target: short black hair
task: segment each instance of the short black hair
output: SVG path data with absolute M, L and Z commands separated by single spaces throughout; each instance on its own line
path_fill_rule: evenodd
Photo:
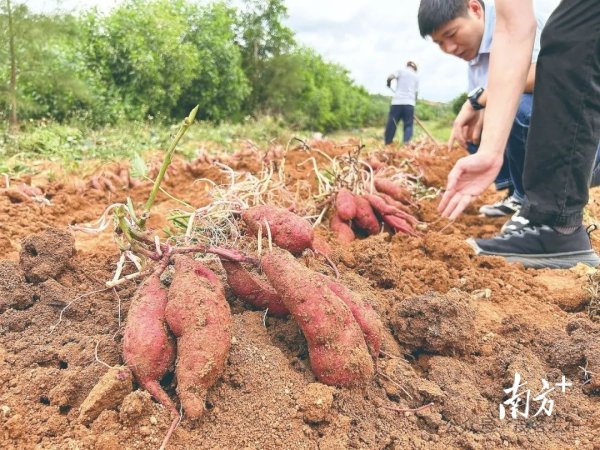
M 466 17 L 468 13 L 468 6 L 469 0 L 421 0 L 418 13 L 418 21 L 420 33 L 423 38 L 430 35 L 446 23 L 459 17 Z M 483 5 L 482 1 L 477 0 Z

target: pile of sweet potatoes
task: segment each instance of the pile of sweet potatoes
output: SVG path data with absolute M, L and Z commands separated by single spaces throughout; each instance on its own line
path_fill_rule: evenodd
M 176 417 L 179 416 L 176 406 L 160 385 L 160 380 L 174 363 L 177 383 L 177 392 L 184 411 L 189 418 L 200 418 L 205 410 L 205 398 L 208 390 L 217 380 L 224 370 L 232 338 L 230 309 L 224 295 L 223 287 L 215 274 L 207 267 L 187 256 L 177 255 L 175 259 L 175 271 L 169 291 L 162 287 L 158 274 L 153 274 L 140 285 L 129 310 L 123 341 L 123 354 L 125 362 L 134 374 L 139 384 L 149 392 Z
M 338 386 L 350 386 L 364 384 L 372 379 L 381 344 L 383 325 L 378 315 L 366 301 L 337 281 L 308 269 L 285 250 L 275 249 L 262 257 L 261 264 L 266 280 L 243 267 L 240 263 L 222 262 L 227 274 L 228 282 L 237 297 L 252 306 L 267 310 L 268 314 L 277 317 L 291 316 L 299 325 L 307 341 L 312 371 L 322 383 Z
M 410 212 L 409 205 L 411 205 L 409 192 L 389 179 L 375 177 L 374 182 L 376 192 L 369 194 L 355 194 L 344 188 L 340 189 L 335 195 L 334 210 L 330 220 L 330 228 L 337 239 L 342 243 L 346 244 L 352 242 L 358 235 L 374 235 L 379 233 L 386 224 L 393 232 L 415 235 L 415 225 L 419 222 Z

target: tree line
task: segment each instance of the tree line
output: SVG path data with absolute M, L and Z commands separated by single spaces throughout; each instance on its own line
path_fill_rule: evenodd
M 11 121 L 47 118 L 62 122 L 76 120 L 92 126 L 109 124 L 129 120 L 145 120 L 150 117 L 165 121 L 182 119 L 195 105 L 200 104 L 198 118 L 211 122 L 229 121 L 234 122 L 262 115 L 274 115 L 293 127 L 325 131 L 383 124 L 389 101 L 386 97 L 373 95 L 354 83 L 346 69 L 325 60 L 314 51 L 296 43 L 293 31 L 283 24 L 288 13 L 283 0 L 245 0 L 238 9 L 222 1 L 201 4 L 187 0 L 128 0 L 105 14 L 93 9 L 77 14 L 37 14 L 13 0 L 0 0 L 0 71 L 8 75 L 0 88 L 0 117 Z

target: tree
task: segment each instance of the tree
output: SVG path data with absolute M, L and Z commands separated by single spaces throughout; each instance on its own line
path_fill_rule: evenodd
M 10 75 L 9 98 L 10 109 L 9 124 L 9 128 L 11 132 L 16 132 L 18 129 L 17 106 L 17 70 L 16 61 L 15 36 L 12 14 L 12 9 L 10 0 L 6 0 L 6 6 L 8 22 L 9 45 L 10 65 Z
M 247 100 L 245 109 L 249 112 L 256 110 L 264 100 L 268 86 L 263 79 L 268 62 L 274 57 L 284 54 L 294 46 L 293 32 L 282 23 L 287 16 L 287 8 L 282 0 L 245 0 L 239 16 L 238 25 L 238 43 L 241 49 L 242 57 L 242 66 L 253 90 Z
M 184 40 L 193 45 L 198 53 L 200 62 L 195 72 L 195 76 L 191 83 L 183 90 L 180 98 L 173 112 L 175 117 L 185 117 L 195 105 L 201 105 L 197 117 L 206 120 L 219 121 L 225 119 L 234 120 L 240 118 L 242 103 L 250 91 L 250 86 L 241 65 L 241 55 L 239 47 L 234 43 L 235 33 L 235 10 L 231 8 L 222 2 L 217 2 L 195 10 L 188 16 L 188 31 Z

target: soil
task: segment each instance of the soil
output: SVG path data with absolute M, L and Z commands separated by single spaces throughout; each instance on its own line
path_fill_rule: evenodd
M 251 311 L 228 292 L 227 296 L 233 315 L 233 340 L 224 374 L 208 393 L 205 415 L 197 421 L 183 420 L 170 438 L 169 449 L 426 449 L 459 448 L 600 449 L 600 321 L 590 316 L 594 275 L 583 266 L 568 270 L 534 270 L 508 264 L 500 258 L 475 257 L 464 239 L 495 234 L 504 220 L 479 217 L 478 208 L 482 203 L 498 200 L 502 194 L 489 190 L 454 224 L 439 219 L 436 197 L 419 201 L 415 214 L 423 223 L 421 236 L 383 233 L 339 247 L 322 228 L 316 234 L 329 244 L 343 283 L 369 301 L 386 324 L 375 380 L 363 388 L 333 388 L 317 382 L 310 369 L 306 341 L 292 319 L 265 317 L 262 311 Z M 134 280 L 108 290 L 104 283 L 112 278 L 120 255 L 110 227 L 96 234 L 72 233 L 67 226 L 96 221 L 108 205 L 131 198 L 139 208 L 149 196 L 150 184 L 108 192 L 87 188 L 81 180 L 66 178 L 54 182 L 33 179 L 50 202 L 37 202 L 7 191 L 0 193 L 0 378 L 0 447 L 6 449 L 157 449 L 171 424 L 170 414 L 137 385 L 122 366 L 121 345 L 124 320 L 137 285 Z M 176 160 L 164 188 L 172 197 L 160 194 L 148 225 L 163 228 L 165 213 L 179 207 L 176 197 L 198 207 L 206 204 L 209 181 L 193 181 L 202 177 L 224 183 L 228 179 L 206 159 L 188 164 Z M 419 168 L 426 186 L 442 188 L 453 162 L 464 153 L 422 143 L 377 152 L 380 160 L 399 166 L 409 160 Z M 529 418 L 512 418 L 509 405 L 502 420 L 499 407 L 507 398 L 518 371 L 531 395 Z M 310 164 L 298 165 L 312 155 L 299 147 L 287 154 L 286 170 L 300 193 L 315 186 Z M 237 170 L 258 170 L 259 150 L 245 149 L 235 158 L 222 158 Z M 330 155 L 344 153 L 356 142 L 337 143 L 321 140 L 310 145 Z M 533 398 L 551 387 L 552 413 L 535 415 L 543 404 Z M 176 400 L 176 386 L 172 371 L 161 382 L 170 397 Z M 600 191 L 592 190 L 589 208 L 592 217 L 600 214 Z M 310 254 L 302 257 L 307 265 L 326 271 Z M 281 155 L 281 147 L 269 149 L 268 155 Z M 319 163 L 327 160 L 319 153 L 312 154 Z M 573 385 L 561 389 L 563 377 Z M 127 264 L 125 274 L 135 269 Z

